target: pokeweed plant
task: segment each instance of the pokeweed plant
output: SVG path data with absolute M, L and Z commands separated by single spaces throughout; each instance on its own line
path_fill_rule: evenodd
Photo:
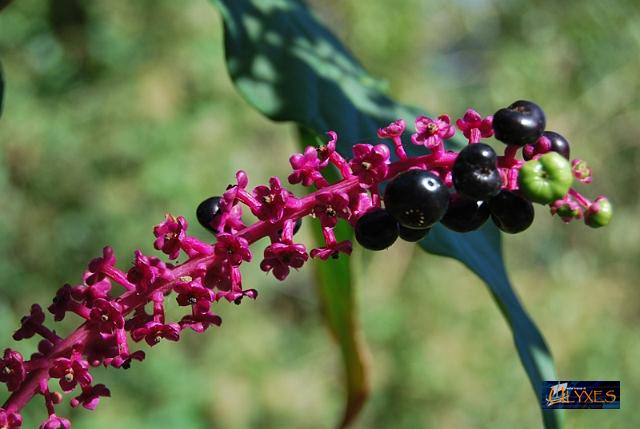
M 21 410 L 38 394 L 43 397 L 48 416 L 40 428 L 70 428 L 70 421 L 55 412 L 64 395 L 71 395 L 70 406 L 92 409 L 110 392 L 104 384 L 94 383 L 90 368 L 101 366 L 127 369 L 146 355 L 130 346 L 143 340 L 151 347 L 163 340 L 178 341 L 184 329 L 200 333 L 222 322 L 212 308 L 220 300 L 238 304 L 257 297 L 257 291 L 243 286 L 240 266 L 255 259 L 249 246 L 260 239 L 269 239 L 259 267 L 281 281 L 314 258 L 318 261 L 320 290 L 330 327 L 340 342 L 347 371 L 348 400 L 341 426 L 349 425 L 366 399 L 366 378 L 355 330 L 350 284 L 340 272 L 352 249 L 351 239 L 338 240 L 335 229 L 346 224 L 353 229 L 357 243 L 375 252 L 390 247 L 398 238 L 419 243 L 425 250 L 459 259 L 486 281 L 511 326 L 520 356 L 535 390 L 544 378 L 554 378 L 553 364 L 544 341 L 510 286 L 502 261 L 498 229 L 508 233 L 522 232 L 535 220 L 532 202 L 548 205 L 563 221 L 582 219 L 590 227 L 606 226 L 612 215 L 611 203 L 602 195 L 590 201 L 573 187 L 573 181 L 591 183 L 591 172 L 584 160 L 570 160 L 570 143 L 560 134 L 547 130 L 544 111 L 533 102 L 520 100 L 485 118 L 471 108 L 453 124 L 449 115 L 415 115 L 414 132 L 406 130 L 405 117 L 416 111 L 389 100 L 332 35 L 298 1 L 219 1 L 215 2 L 224 16 L 228 66 L 233 79 L 250 102 L 272 119 L 296 121 L 301 127 L 302 141 L 309 143 L 314 133 L 327 129 L 328 140 L 319 146 L 304 144 L 302 152 L 290 156 L 289 184 L 309 187 L 309 194 L 296 196 L 277 176 L 251 190 L 246 172 L 237 172 L 235 181 L 220 195 L 206 199 L 196 209 L 198 221 L 215 235 L 215 242 L 207 243 L 187 234 L 188 225 L 185 217 L 168 215 L 154 229 L 154 247 L 166 255 L 168 261 L 136 251 L 133 264 L 126 271 L 117 268 L 112 248 L 106 246 L 102 255 L 90 261 L 80 283 L 61 287 L 47 309 L 58 322 L 71 312 L 81 320 L 79 326 L 65 337 L 46 326 L 43 308 L 35 303 L 12 338 L 19 340 L 39 336 L 38 350 L 28 358 L 8 347 L 0 360 L 0 378 L 11 394 L 0 409 L 0 428 L 21 428 Z M 294 236 L 304 217 L 313 217 L 322 240 L 318 246 L 297 242 Z M 261 54 L 279 74 L 270 79 L 249 66 Z M 165 304 L 173 298 L 186 312 L 179 320 L 166 320 Z M 562 421 L 556 410 L 543 413 L 545 427 L 561 427 Z M 481 140 L 493 136 L 506 145 L 501 156 Z M 270 30 L 292 43 L 278 43 L 262 35 Z M 374 131 L 380 142 L 359 143 Z M 246 26 L 248 16 L 259 20 L 263 26 Z M 0 79 L 0 110 L 5 85 Z M 186 262 L 174 262 L 184 254 Z

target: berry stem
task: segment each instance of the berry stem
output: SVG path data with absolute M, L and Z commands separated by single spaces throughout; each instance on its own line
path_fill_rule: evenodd
M 584 208 L 588 208 L 592 205 L 592 201 L 588 199 L 581 194 L 579 192 L 572 188 L 570 188 L 569 193 L 575 200 L 577 202 Z

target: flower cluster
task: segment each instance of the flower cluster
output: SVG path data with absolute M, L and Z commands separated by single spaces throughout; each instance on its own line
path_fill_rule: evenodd
M 353 145 L 353 157 L 349 161 L 336 151 L 337 134 L 329 131 L 329 142 L 319 147 L 309 147 L 289 159 L 293 171 L 288 178 L 289 183 L 316 187 L 312 193 L 298 198 L 275 176 L 267 184 L 250 189 L 247 175 L 241 171 L 219 199 L 217 209 L 207 224 L 215 234 L 215 243 L 207 243 L 187 234 L 187 219 L 169 215 L 153 229 L 155 248 L 166 256 L 167 260 L 135 251 L 132 266 L 125 271 L 117 268 L 113 249 L 105 247 L 101 256 L 90 261 L 80 283 L 61 286 L 48 309 L 56 322 L 71 314 L 80 320 L 79 327 L 64 337 L 45 326 L 45 313 L 36 303 L 13 336 L 16 341 L 39 335 L 38 350 L 27 358 L 8 347 L 0 360 L 0 382 L 4 383 L 11 394 L 0 410 L 0 428 L 21 428 L 21 409 L 37 394 L 44 398 L 48 415 L 41 428 L 70 428 L 70 421 L 56 414 L 55 406 L 62 402 L 63 395 L 71 395 L 70 405 L 94 410 L 101 397 L 111 396 L 106 385 L 94 383 L 91 368 L 100 366 L 128 369 L 134 361 L 143 361 L 146 353 L 131 346 L 144 340 L 151 348 L 163 340 L 178 341 L 186 328 L 199 333 L 221 324 L 221 319 L 212 309 L 218 301 L 240 304 L 246 298 L 255 299 L 258 291 L 243 288 L 240 266 L 254 258 L 249 245 L 263 238 L 270 240 L 259 266 L 280 281 L 312 259 L 325 260 L 352 253 L 352 242 L 339 240 L 333 230 L 340 221 L 355 225 L 363 215 L 381 206 L 380 184 L 402 173 L 416 169 L 427 170 L 440 178 L 447 187 L 452 188 L 452 168 L 458 153 L 445 149 L 444 142 L 457 132 L 446 114 L 434 119 L 418 116 L 410 142 L 426 149 L 424 154 L 413 157 L 407 155 L 402 140 L 406 125 L 402 119 L 378 130 L 378 137 L 392 142 L 391 150 L 385 143 Z M 591 202 L 572 188 L 564 197 L 550 204 L 552 212 L 567 220 L 596 214 L 603 203 L 602 197 Z M 471 145 L 492 135 L 492 117 L 483 117 L 470 109 L 456 124 Z M 519 149 L 508 145 L 497 164 L 504 189 L 518 190 L 518 173 L 524 162 L 515 158 Z M 300 220 L 307 216 L 315 218 L 322 230 L 325 243 L 309 250 L 293 238 Z M 171 298 L 186 311 L 179 320 L 166 320 L 165 307 Z M 592 173 L 582 161 L 573 161 L 573 174 L 581 182 L 590 182 Z M 529 158 L 537 158 L 550 149 L 543 140 L 538 146 L 526 148 Z M 342 177 L 335 183 L 329 183 L 323 171 L 334 167 Z M 247 224 L 243 209 L 247 209 L 258 220 Z M 175 263 L 180 256 L 187 258 L 183 263 Z M 397 159 L 392 161 L 392 151 Z

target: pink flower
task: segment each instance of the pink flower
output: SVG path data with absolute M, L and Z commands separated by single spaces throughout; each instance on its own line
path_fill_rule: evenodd
M 167 267 L 160 259 L 152 256 L 144 256 L 140 250 L 137 250 L 133 253 L 135 254 L 134 265 L 127 273 L 127 279 L 132 283 L 136 285 L 136 290 L 141 293 L 146 291 L 157 279 L 167 275 Z
M 264 252 L 264 259 L 260 265 L 261 269 L 266 272 L 272 271 L 275 278 L 282 281 L 289 275 L 290 271 L 289 267 L 297 269 L 301 268 L 308 258 L 305 246 L 301 244 L 283 243 L 273 243 L 266 248 Z
M 336 150 L 337 134 L 333 131 L 328 131 L 326 134 L 332 139 L 327 143 L 317 148 L 317 156 L 320 162 L 318 167 L 323 168 L 327 166 L 330 158 Z
M 167 213 L 165 220 L 161 223 L 155 226 L 153 231 L 155 236 L 157 237 L 154 243 L 154 248 L 161 251 L 169 256 L 170 259 L 176 259 L 179 255 L 181 248 L 181 243 L 185 238 L 188 225 L 186 219 L 180 215 L 177 219 Z
M 194 332 L 203 333 L 209 326 L 213 325 L 218 326 L 222 323 L 222 319 L 217 315 L 208 311 L 204 312 L 195 313 L 191 315 L 187 315 L 182 318 L 179 322 L 181 329 L 191 328 Z
M 588 184 L 592 182 L 592 170 L 585 161 L 578 159 L 574 159 L 571 163 L 572 172 L 574 176 L 578 180 L 583 183 Z
M 331 257 L 338 258 L 339 253 L 343 253 L 349 256 L 352 252 L 352 243 L 348 240 L 339 242 L 335 242 L 328 244 L 324 247 L 312 249 L 311 253 L 311 257 L 314 258 L 318 257 L 322 260 L 327 260 Z
M 20 353 L 7 348 L 4 352 L 4 356 L 0 361 L 0 382 L 6 383 L 9 391 L 14 391 L 20 387 L 26 376 L 26 370 L 23 357 Z
M 211 302 L 213 302 L 215 298 L 215 294 L 209 289 L 203 286 L 200 279 L 196 279 L 188 282 L 181 282 L 177 283 L 174 289 L 177 294 L 176 300 L 180 306 L 187 306 L 192 305 L 204 310 L 208 310 Z
M 357 144 L 353 146 L 353 158 L 349 163 L 354 174 L 358 176 L 362 184 L 370 186 L 383 180 L 388 172 L 388 163 L 390 156 L 390 152 L 387 146 L 382 144 L 373 146 L 368 144 Z
M 98 404 L 101 397 L 111 397 L 110 392 L 108 388 L 103 384 L 98 384 L 94 386 L 82 386 L 82 393 L 70 400 L 70 405 L 75 408 L 80 405 L 89 410 L 95 410 Z
M 73 352 L 70 358 L 59 358 L 54 360 L 53 365 L 49 371 L 49 375 L 53 378 L 60 379 L 59 384 L 64 392 L 70 392 L 79 384 L 82 386 L 86 386 L 90 385 L 92 381 L 92 377 L 88 371 L 89 365 L 87 361 L 81 358 L 80 352 Z
M 70 421 L 65 418 L 59 417 L 54 413 L 49 415 L 46 421 L 45 421 L 40 425 L 39 429 L 70 429 L 71 427 Z
M 472 109 L 468 109 L 463 118 L 457 120 L 456 124 L 471 144 L 478 143 L 482 137 L 487 138 L 493 135 L 492 121 L 493 117 L 492 116 L 488 116 L 483 119 L 479 113 Z
M 45 316 L 41 308 L 38 304 L 33 304 L 31 308 L 30 315 L 24 316 L 21 320 L 21 327 L 14 333 L 13 338 L 17 341 L 24 339 L 30 338 L 37 332 L 37 328 L 42 326 Z
M 144 327 L 138 328 L 131 332 L 132 339 L 137 342 L 143 339 L 151 346 L 157 345 L 162 338 L 172 341 L 179 341 L 180 327 L 177 323 L 164 324 L 153 321 L 147 323 Z
M 378 137 L 384 139 L 388 139 L 401 136 L 405 130 L 406 126 L 405 121 L 400 119 L 393 122 L 387 126 L 383 128 L 378 129 L 377 133 Z
M 124 326 L 124 318 L 122 314 L 122 307 L 118 303 L 104 299 L 97 299 L 95 302 L 93 307 L 90 312 L 90 320 L 97 325 L 99 332 L 104 333 L 112 333 L 116 330 L 121 330 Z
M 418 117 L 415 124 L 417 133 L 413 134 L 411 138 L 412 142 L 417 145 L 422 145 L 430 149 L 432 149 L 443 143 L 444 140 L 452 137 L 455 133 L 454 127 L 450 125 L 450 119 L 448 115 L 441 115 L 435 120 L 422 115 Z
M 116 260 L 113 254 L 113 249 L 109 246 L 103 247 L 103 256 L 93 259 L 88 265 L 88 270 L 91 274 L 85 279 L 85 283 L 90 286 L 106 278 L 106 274 L 104 272 L 106 268 L 112 267 L 116 264 Z
M 290 194 L 286 189 L 282 188 L 280 180 L 276 177 L 271 177 L 269 181 L 270 185 L 269 187 L 262 185 L 258 186 L 253 190 L 253 194 L 260 204 L 259 209 L 254 214 L 261 220 L 269 221 L 271 223 L 277 223 L 282 219 Z
M 1 407 L 0 410 L 0 428 L 7 429 L 20 429 L 22 426 L 22 415 L 15 413 L 9 413 Z
M 289 160 L 294 171 L 289 175 L 288 179 L 289 183 L 294 184 L 301 183 L 305 186 L 310 186 L 318 179 L 323 178 L 319 170 L 321 165 L 316 149 L 309 145 L 305 150 L 304 154 L 294 154 Z
M 316 197 L 316 204 L 313 209 L 314 215 L 319 219 L 322 226 L 325 227 L 334 227 L 337 223 L 337 217 L 347 219 L 351 213 L 349 209 L 349 197 L 344 192 L 324 192 L 318 194 Z
M 251 254 L 247 240 L 241 237 L 239 237 L 226 233 L 220 233 L 217 237 L 217 241 L 214 247 L 214 253 L 219 257 L 221 261 L 227 261 L 234 266 L 239 266 L 243 260 L 248 262 L 251 261 Z
M 53 303 L 48 307 L 48 311 L 54 315 L 54 321 L 60 321 L 64 319 L 66 312 L 71 310 L 71 307 L 74 302 L 72 295 L 72 287 L 68 284 L 66 284 L 57 291 L 56 295 L 53 299 Z

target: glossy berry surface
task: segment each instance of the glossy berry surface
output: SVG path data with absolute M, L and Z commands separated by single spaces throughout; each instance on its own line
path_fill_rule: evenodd
M 489 208 L 492 219 L 498 228 L 504 232 L 513 234 L 521 232 L 527 229 L 532 223 L 534 219 L 534 210 L 531 202 L 519 195 L 511 191 L 503 190 L 489 201 Z
M 404 227 L 400 225 L 399 228 L 399 237 L 403 240 L 409 242 L 417 242 L 423 239 L 429 232 L 431 228 L 423 229 L 413 229 Z
M 497 167 L 497 156 L 494 150 L 488 145 L 481 143 L 477 143 L 468 145 L 459 153 L 453 166 L 452 172 L 453 182 L 456 189 L 459 193 L 469 198 L 477 200 L 483 200 L 497 194 L 500 190 L 502 183 L 500 175 Z
M 447 210 L 449 199 L 448 190 L 439 177 L 428 171 L 415 169 L 407 171 L 398 175 L 387 185 L 384 195 L 385 206 L 391 215 L 396 218 L 402 226 L 415 229 L 426 229 L 440 220 Z
M 570 159 L 570 145 L 567 139 L 558 133 L 551 131 L 546 131 L 541 135 L 546 138 L 550 141 L 550 146 L 549 151 L 557 152 L 558 153 L 568 160 Z M 525 160 L 530 160 L 532 157 L 528 155 L 526 151 L 522 153 Z M 538 145 L 538 143 L 535 144 Z
M 214 196 L 206 199 L 199 204 L 196 210 L 196 215 L 199 223 L 205 228 L 210 231 L 214 233 L 219 233 L 211 225 L 211 223 L 219 213 L 220 209 L 219 204 L 222 198 L 218 196 Z
M 522 192 L 530 200 L 542 204 L 548 204 L 564 196 L 569 190 L 573 182 L 573 176 L 570 163 L 561 155 L 555 152 L 548 152 L 539 158 L 525 162 L 521 168 L 518 175 L 518 184 Z
M 359 218 L 355 226 L 355 236 L 358 243 L 367 249 L 376 251 L 385 249 L 393 244 L 398 239 L 398 223 L 394 217 L 389 214 L 385 209 L 373 209 Z
M 532 102 L 523 100 L 518 100 L 506 108 L 499 109 L 493 116 L 493 126 L 495 138 L 509 145 L 521 146 L 534 143 L 543 133 L 546 125 L 546 119 L 543 110 L 536 104 Z
M 450 199 L 449 207 L 445 215 L 440 222 L 449 229 L 458 232 L 469 232 L 477 229 L 484 224 L 490 215 L 489 206 L 488 202 L 480 202 L 453 194 Z

